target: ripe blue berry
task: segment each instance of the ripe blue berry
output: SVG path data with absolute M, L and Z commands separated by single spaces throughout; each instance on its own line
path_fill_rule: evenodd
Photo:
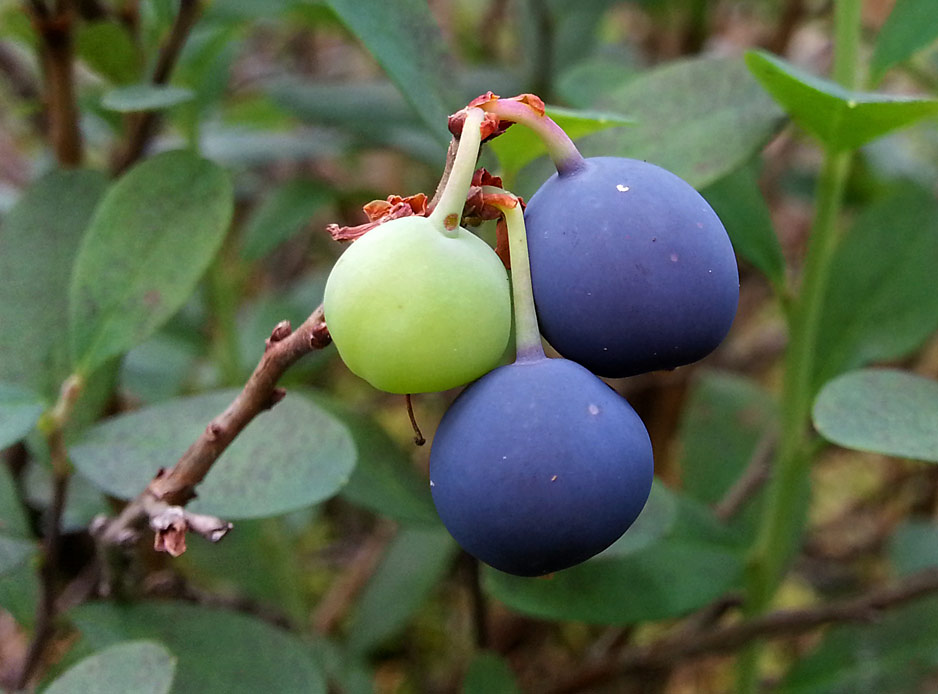
M 688 364 L 708 355 L 725 338 L 735 315 L 740 287 L 734 251 L 722 223 L 706 201 L 683 179 L 651 163 L 618 157 L 585 158 L 575 169 L 551 176 L 530 200 L 525 213 L 535 303 L 542 334 L 559 353 L 602 376 L 619 377 Z
M 431 492 L 440 517 L 457 542 L 472 555 L 498 569 L 521 576 L 537 576 L 570 567 L 602 551 L 622 535 L 638 516 L 649 495 L 653 474 L 652 448 L 643 422 L 625 400 L 586 369 L 569 360 L 539 357 L 515 362 L 492 371 L 466 389 L 446 412 L 436 433 L 430 456 Z

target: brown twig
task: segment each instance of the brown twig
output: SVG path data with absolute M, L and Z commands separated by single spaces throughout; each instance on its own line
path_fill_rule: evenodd
M 333 582 L 328 590 L 320 600 L 312 616 L 311 621 L 313 628 L 318 634 L 327 635 L 331 633 L 346 615 L 357 597 L 374 573 L 395 533 L 395 525 L 389 522 L 379 522 L 375 530 L 358 548 L 348 564 Z
M 181 0 L 179 10 L 166 42 L 161 49 L 150 82 L 155 85 L 164 85 L 168 82 L 190 32 L 200 15 L 201 7 L 199 0 Z M 159 119 L 159 114 L 155 111 L 146 111 L 130 115 L 128 122 L 129 135 L 125 147 L 115 155 L 112 167 L 114 173 L 119 174 L 134 164 L 145 152 L 155 132 Z
M 857 597 L 797 610 L 782 610 L 727 626 L 707 631 L 682 631 L 647 645 L 630 648 L 613 661 L 600 662 L 575 674 L 576 681 L 594 684 L 622 676 L 672 667 L 679 662 L 707 655 L 732 652 L 756 640 L 778 638 L 799 635 L 827 625 L 875 621 L 886 610 L 904 605 L 938 591 L 938 569 L 928 569 L 912 575 L 892 586 L 875 589 Z M 563 682 L 550 693 L 570 692 L 569 682 Z
M 157 549 L 171 550 L 165 543 L 168 538 L 175 549 L 179 548 L 180 534 L 190 529 L 217 541 L 228 529 L 222 520 L 202 516 L 205 523 L 193 524 L 196 518 L 181 509 L 195 494 L 195 489 L 221 454 L 241 431 L 260 413 L 276 404 L 286 393 L 275 385 L 284 372 L 301 357 L 314 350 L 323 348 L 331 342 L 320 305 L 296 331 L 292 331 L 289 322 L 283 321 L 273 329 L 263 356 L 242 390 L 226 410 L 213 419 L 198 438 L 170 470 L 160 472 L 138 496 L 113 520 L 98 524 L 97 536 L 104 545 L 125 545 L 134 540 L 144 525 L 156 523 L 161 526 L 172 515 L 171 538 L 157 536 Z
M 46 435 L 53 472 L 52 499 L 46 511 L 44 537 L 39 574 L 40 580 L 40 593 L 36 609 L 35 629 L 25 658 L 17 678 L 17 689 L 25 688 L 36 671 L 54 634 L 54 622 L 57 614 L 56 603 L 58 590 L 59 560 L 61 533 L 61 522 L 66 503 L 71 470 L 64 439 L 64 430 L 83 388 L 83 380 L 73 375 L 63 383 L 58 400 L 52 409 L 43 415 L 39 425 Z
M 73 70 L 74 52 L 72 29 L 74 20 L 74 13 L 70 2 L 58 3 L 55 12 L 51 12 L 47 6 L 38 0 L 32 0 L 28 7 L 39 38 L 39 55 L 43 74 L 45 99 L 47 108 L 49 138 L 59 164 L 66 167 L 80 166 L 83 156 L 83 148 L 79 124 L 79 114 L 75 98 Z
M 726 521 L 734 517 L 745 504 L 762 486 L 768 479 L 770 472 L 770 466 L 778 441 L 778 432 L 771 428 L 759 440 L 742 474 L 714 507 L 714 515 L 721 520 Z

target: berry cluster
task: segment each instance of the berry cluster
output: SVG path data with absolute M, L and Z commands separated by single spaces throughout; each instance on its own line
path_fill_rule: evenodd
M 652 448 L 645 426 L 629 404 L 597 376 L 619 377 L 688 364 L 710 353 L 726 336 L 737 307 L 739 283 L 734 252 L 722 224 L 705 200 L 681 178 L 649 163 L 612 156 L 584 159 L 532 94 L 505 100 L 487 93 L 450 119 L 460 144 L 440 199 L 427 217 L 408 207 L 359 238 L 338 261 L 327 283 L 323 310 L 336 346 L 350 369 L 381 389 L 403 394 L 446 389 L 477 379 L 458 396 L 439 424 L 430 455 L 430 488 L 442 522 L 465 550 L 500 571 L 534 577 L 572 566 L 606 549 L 630 527 L 646 503 L 653 477 Z M 545 142 L 558 170 L 526 205 L 499 187 L 475 186 L 469 196 L 480 143 L 515 122 L 531 127 Z M 476 211 L 500 214 L 507 230 L 512 284 L 493 249 L 460 226 L 467 197 L 475 198 Z M 508 343 L 513 305 L 517 356 L 513 363 L 495 369 Z M 541 333 L 564 358 L 547 358 L 542 348 Z

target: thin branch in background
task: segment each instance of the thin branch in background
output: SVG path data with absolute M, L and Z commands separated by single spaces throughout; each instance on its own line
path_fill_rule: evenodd
M 190 32 L 201 14 L 201 3 L 197 0 L 181 0 L 179 10 L 169 35 L 159 54 L 150 82 L 155 85 L 165 85 L 169 80 Z M 119 175 L 143 156 L 155 132 L 159 119 L 159 114 L 154 111 L 146 111 L 130 115 L 128 123 L 129 134 L 125 147 L 116 154 L 112 166 L 113 172 Z
M 620 654 L 617 658 L 582 669 L 550 691 L 550 694 L 558 694 L 575 691 L 571 685 L 595 684 L 638 673 L 652 672 L 674 667 L 680 662 L 712 654 L 729 653 L 758 640 L 797 636 L 827 625 L 870 622 L 880 618 L 885 610 L 902 606 L 938 592 L 938 569 L 928 569 L 912 575 L 894 585 L 875 589 L 857 597 L 797 610 L 781 610 L 734 624 L 706 631 L 684 630 L 643 646 L 632 647 Z
M 204 478 L 215 462 L 240 432 L 259 414 L 275 405 L 286 393 L 275 385 L 285 371 L 305 354 L 325 347 L 331 342 L 320 305 L 296 331 L 292 331 L 289 322 L 283 321 L 275 327 L 267 341 L 265 353 L 242 390 L 226 410 L 213 419 L 198 438 L 170 470 L 160 472 L 138 496 L 128 504 L 114 520 L 98 522 L 96 537 L 105 546 L 124 546 L 135 540 L 143 527 L 157 523 L 170 507 L 182 507 L 195 496 L 195 488 Z M 191 524 L 191 515 L 178 515 L 179 524 L 173 526 L 171 542 L 177 549 L 186 530 L 192 530 L 217 540 L 224 534 L 220 525 L 208 523 L 206 533 Z M 158 537 L 158 549 L 169 549 L 165 542 Z M 221 519 L 211 519 L 222 525 Z
M 778 441 L 778 433 L 774 428 L 764 433 L 757 444 L 742 474 L 714 507 L 714 515 L 721 520 L 726 521 L 736 515 L 745 504 L 762 487 L 769 477 L 771 460 L 774 456 Z
M 48 116 L 49 139 L 59 164 L 66 167 L 80 166 L 83 158 L 83 146 L 79 123 L 79 114 L 75 98 L 74 75 L 74 56 L 73 33 L 74 14 L 70 2 L 59 3 L 54 14 L 39 0 L 32 0 L 28 6 L 39 38 L 39 54 L 44 80 L 44 94 Z
M 475 646 L 481 650 L 489 648 L 489 632 L 488 603 L 481 586 L 480 561 L 466 552 L 461 552 L 461 567 L 464 573 L 469 594 Z
M 84 382 L 72 375 L 63 384 L 55 406 L 42 416 L 39 426 L 46 436 L 53 473 L 52 496 L 49 507 L 45 510 L 43 544 L 39 573 L 40 583 L 40 593 L 36 609 L 35 627 L 29 647 L 17 678 L 17 689 L 24 689 L 33 677 L 55 632 L 56 604 L 58 592 L 59 561 L 62 519 L 66 503 L 71 470 L 64 439 L 64 430 L 82 390 Z
M 328 635 L 337 627 L 353 605 L 355 600 L 376 570 L 395 532 L 395 525 L 389 522 L 381 521 L 370 536 L 360 545 L 347 565 L 332 583 L 325 595 L 320 599 L 311 619 L 312 627 L 318 634 Z

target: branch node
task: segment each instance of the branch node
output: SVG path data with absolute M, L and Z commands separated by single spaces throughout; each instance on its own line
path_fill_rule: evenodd
M 281 387 L 275 387 L 272 391 L 268 402 L 265 409 L 270 409 L 283 400 L 287 393 L 286 389 Z
M 265 351 L 269 350 L 272 345 L 283 340 L 292 334 L 292 327 L 289 320 L 285 320 L 278 323 L 273 330 L 269 338 L 265 342 Z

